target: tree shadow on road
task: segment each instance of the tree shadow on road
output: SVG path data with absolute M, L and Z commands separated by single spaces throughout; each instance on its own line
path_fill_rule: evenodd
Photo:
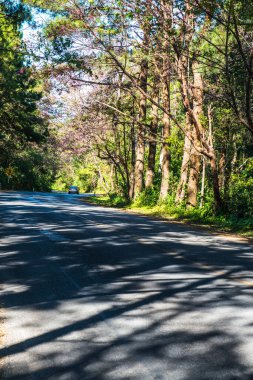
M 190 227 L 164 223 L 126 214 L 109 211 L 94 207 L 81 207 L 76 203 L 70 204 L 68 212 L 64 211 L 64 205 L 45 204 L 21 205 L 14 202 L 4 211 L 2 228 L 2 252 L 0 260 L 0 274 L 5 283 L 1 299 L 10 313 L 20 313 L 20 331 L 30 329 L 30 333 L 23 339 L 19 339 L 0 350 L 0 356 L 10 358 L 15 364 L 15 368 L 7 369 L 5 377 L 9 379 L 96 379 L 107 380 L 139 379 L 174 380 L 253 379 L 250 358 L 253 352 L 252 299 L 251 273 L 253 268 L 252 247 L 236 242 L 229 242 L 200 231 L 196 234 Z M 27 356 L 33 365 L 26 365 Z

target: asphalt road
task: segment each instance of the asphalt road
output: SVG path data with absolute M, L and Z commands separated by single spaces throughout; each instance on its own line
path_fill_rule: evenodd
M 0 351 L 4 371 L 1 378 L 10 380 L 27 379 L 78 380 L 216 380 L 253 380 L 253 247 L 248 244 L 175 223 L 163 222 L 82 203 L 78 196 L 60 194 L 20 193 L 0 193 L 1 239 L 0 243 L 1 303 L 5 317 L 5 342 Z

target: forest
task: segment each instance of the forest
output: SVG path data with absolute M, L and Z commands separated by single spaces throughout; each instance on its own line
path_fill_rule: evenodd
M 246 230 L 253 230 L 253 5 L 251 0 L 53 0 L 10 0 L 0 2 L 0 90 L 1 94 L 0 121 L 1 148 L 0 181 L 2 189 L 48 191 L 53 190 L 66 191 L 70 184 L 79 186 L 82 192 L 104 194 L 95 201 L 101 204 L 150 210 L 157 214 L 209 222 L 213 221 L 241 226 Z

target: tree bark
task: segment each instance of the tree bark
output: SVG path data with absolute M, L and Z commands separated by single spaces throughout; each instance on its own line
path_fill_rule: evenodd
M 219 160 L 219 166 L 218 164 L 219 170 L 219 187 L 220 189 L 224 189 L 225 183 L 225 175 L 226 157 L 226 153 L 224 152 L 223 151 Z
M 171 129 L 171 121 L 169 116 L 171 107 L 170 96 L 171 74 L 171 65 L 170 58 L 171 60 L 170 48 L 171 50 L 170 41 L 170 37 L 172 18 L 172 6 L 171 1 L 167 0 L 168 1 L 162 1 L 163 11 L 163 18 L 164 16 L 163 26 L 164 32 L 162 48 L 162 91 L 162 102 L 164 109 L 169 113 L 164 113 L 162 123 L 163 123 L 162 136 L 163 139 L 161 153 L 161 167 L 162 177 L 160 191 L 160 200 L 164 200 L 168 196 L 169 188 L 170 166 L 170 145 L 169 141 Z
M 170 164 L 170 153 L 169 140 L 168 142 L 170 135 L 170 119 L 168 115 L 164 115 L 163 120 L 163 138 L 161 154 L 162 161 L 161 164 L 162 178 L 160 192 L 160 199 L 163 200 L 167 197 L 169 189 Z M 166 103 L 167 103 L 166 108 L 169 109 L 169 101 L 167 98 Z M 167 94 L 168 99 L 169 98 L 169 94 Z
M 158 108 L 157 106 L 153 104 L 151 113 L 152 115 L 152 119 L 150 127 L 150 139 L 149 144 L 148 163 L 146 175 L 146 182 L 145 184 L 146 188 L 152 188 L 154 184 L 155 170 L 155 163 L 156 153 L 157 141 L 158 119 Z M 158 85 L 155 89 L 154 97 L 155 96 L 157 102 L 158 102 L 159 90 Z
M 202 158 L 196 148 L 201 145 L 196 132 L 194 128 L 192 135 L 194 142 L 191 153 L 190 160 L 190 169 L 188 185 L 187 194 L 187 203 L 186 201 L 188 207 L 197 207 L 197 199 L 198 191 L 201 162 L 200 158 Z M 199 65 L 197 62 L 193 62 L 192 66 L 193 74 L 193 113 L 195 118 L 199 121 L 201 115 L 203 111 L 203 80 Z
M 204 155 L 202 158 L 202 173 L 201 188 L 201 192 L 200 207 L 202 208 L 204 205 L 205 186 L 206 169 L 206 161 Z
M 183 202 L 185 198 L 186 187 L 188 178 L 189 168 L 190 155 L 191 147 L 191 143 L 186 133 L 184 143 L 184 148 L 182 162 L 181 167 L 180 178 L 178 186 L 177 191 L 175 202 L 177 204 L 179 204 Z M 190 129 L 190 126 L 188 114 L 186 114 L 186 128 L 185 126 L 187 133 Z
M 197 199 L 199 183 L 200 168 L 201 164 L 200 159 L 200 155 L 193 146 L 192 148 L 190 158 L 190 162 L 189 164 L 190 168 L 189 175 L 187 191 L 187 202 L 186 200 L 187 207 L 196 207 L 197 205 Z
M 110 177 L 111 187 L 111 191 L 113 194 L 116 190 L 115 175 L 115 167 L 113 163 L 111 164 Z
M 135 163 L 136 159 L 135 157 L 136 153 L 135 140 L 135 126 L 134 122 L 132 122 L 131 127 L 131 160 L 130 179 L 130 183 L 129 194 L 129 198 L 130 200 L 133 199 L 134 195 L 135 179 Z
M 216 161 L 214 151 L 213 153 L 213 157 L 210 158 L 210 164 L 212 176 L 213 189 L 215 206 L 215 210 L 218 212 L 222 211 L 223 207 L 223 201 L 220 195 L 219 181 L 218 172 L 216 164 Z
M 144 56 L 141 63 L 140 68 L 140 88 L 145 92 L 140 94 L 139 113 L 139 119 L 137 135 L 136 154 L 135 172 L 134 195 L 135 199 L 143 190 L 144 178 L 144 166 L 145 144 L 144 137 L 145 131 L 144 124 L 146 120 L 146 98 L 145 94 L 147 91 L 148 62 L 147 56 L 148 48 L 148 33 L 144 29 L 143 48 L 143 52 Z

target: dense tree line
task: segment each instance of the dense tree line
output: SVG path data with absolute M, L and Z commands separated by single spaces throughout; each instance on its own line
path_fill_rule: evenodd
M 64 177 L 73 182 L 76 176 L 89 189 L 96 187 L 98 180 L 101 188 L 121 194 L 128 201 L 141 199 L 143 203 L 169 202 L 179 207 L 204 208 L 209 212 L 231 212 L 238 216 L 252 216 L 253 165 L 252 152 L 253 123 L 252 92 L 253 68 L 253 7 L 250 0 L 165 0 L 108 1 L 98 0 L 68 2 L 40 0 L 26 0 L 30 6 L 50 13 L 50 19 L 43 32 L 47 60 L 41 70 L 51 89 L 69 92 L 70 104 L 77 96 L 79 105 L 58 117 L 51 119 L 55 148 L 61 158 L 61 170 L 69 173 L 68 167 L 72 167 L 72 175 Z M 68 106 L 57 101 L 49 106 L 59 105 L 58 113 Z M 84 165 L 90 174 L 80 174 Z M 50 59 L 48 55 L 49 45 L 51 50 Z
M 46 138 L 46 124 L 39 112 L 37 108 L 38 101 L 41 99 L 41 91 L 39 83 L 37 82 L 31 66 L 30 58 L 27 54 L 25 45 L 22 36 L 22 26 L 25 20 L 28 22 L 31 18 L 29 9 L 21 3 L 9 1 L 0 3 L 0 55 L 0 137 L 1 151 L 0 160 L 1 164 L 0 169 L 0 182 L 2 188 L 47 189 L 50 185 L 50 174 L 47 165 L 49 159 L 46 153 L 46 147 L 42 145 Z

